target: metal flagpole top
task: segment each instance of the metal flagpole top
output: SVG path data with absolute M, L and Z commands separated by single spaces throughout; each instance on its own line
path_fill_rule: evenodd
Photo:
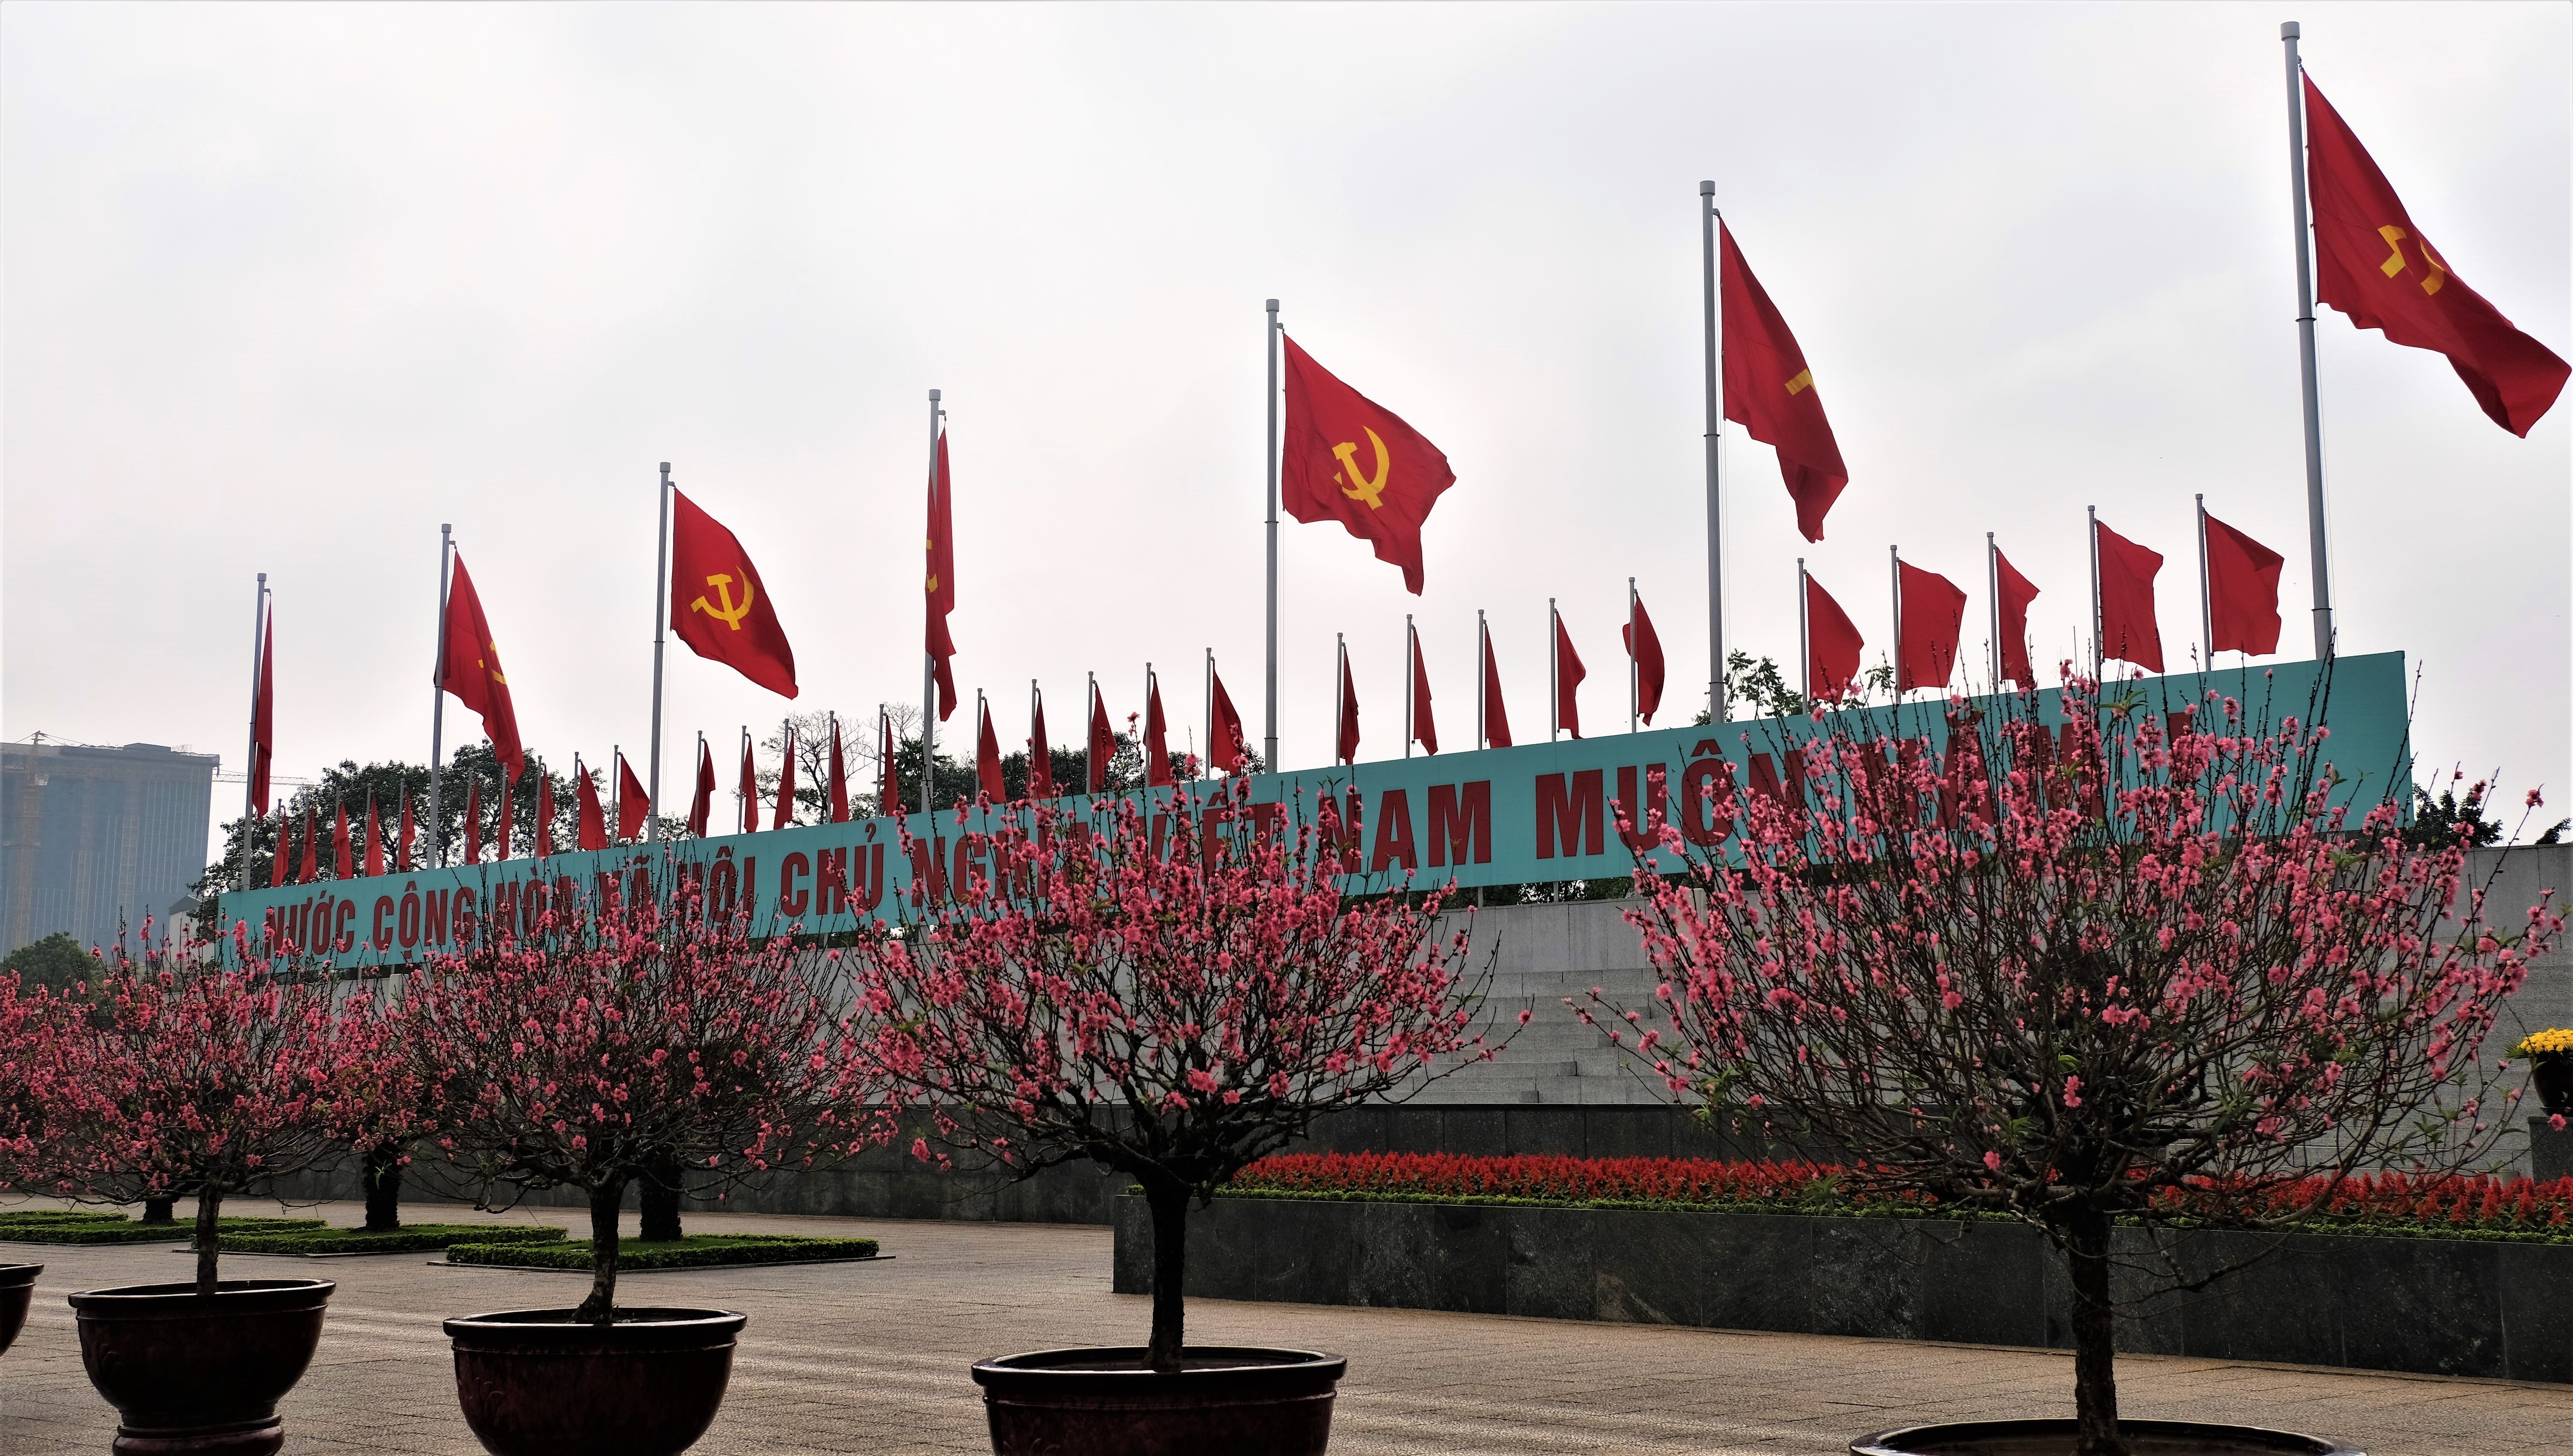
M 1716 183 L 1711 180 L 1701 180 L 1699 188 L 1699 192 L 1701 196 L 1710 198 L 1716 195 Z
M 2300 38 L 2300 26 L 2298 22 L 2292 21 L 2286 21 L 2281 24 L 2279 33 L 2282 40 L 2292 40 Z
M 936 387 L 933 387 L 928 390 L 928 397 L 930 401 L 934 403 L 940 401 L 942 397 L 942 390 Z

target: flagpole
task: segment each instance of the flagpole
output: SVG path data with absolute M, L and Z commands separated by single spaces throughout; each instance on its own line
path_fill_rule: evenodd
M 1212 777 L 1213 750 L 1216 742 L 1216 723 L 1213 692 L 1215 675 L 1215 664 L 1213 651 L 1210 646 L 1205 652 L 1205 681 L 1203 688 L 1205 707 L 1204 720 L 1208 731 L 1209 752 L 1205 766 L 1209 770 L 1208 777 Z
M 2330 597 L 2322 471 L 2305 147 L 2297 21 L 2282 22 L 2279 33 L 2283 44 L 2290 157 L 2291 200 L 2298 296 L 2297 317 L 2306 494 L 2308 508 L 2315 654 L 2318 661 L 2333 655 L 2335 634 Z
M 1335 633 L 1334 714 L 1331 730 L 1331 752 L 1334 765 L 1342 762 L 1341 752 L 1342 734 L 1347 712 L 1347 677 L 1344 633 Z
M 1416 686 L 1416 635 L 1414 631 L 1412 614 L 1406 613 L 1405 620 L 1406 642 L 1404 658 L 1405 664 L 1405 676 L 1403 688 L 1403 715 L 1404 735 L 1403 756 L 1407 759 L 1411 754 L 1411 741 L 1414 730 L 1413 711 L 1413 697 Z
M 1715 203 L 1716 184 L 1708 179 L 1699 183 L 1702 208 L 1706 426 L 1708 601 L 1710 629 L 1710 723 L 1720 725 L 1728 721 L 1723 691 L 1724 645 L 1723 633 L 1720 468 L 1721 373 L 1722 369 L 1717 272 L 1717 231 L 1720 215 Z
M 253 822 L 256 805 L 258 758 L 258 724 L 266 629 L 267 573 L 259 572 L 255 589 L 254 626 L 251 672 L 251 706 L 247 754 L 245 761 L 245 808 L 243 818 L 243 837 L 238 875 L 238 888 L 247 892 L 251 887 L 251 856 L 258 824 Z M 284 853 L 282 831 L 278 853 Z
M 2208 567 L 2206 516 L 2201 492 L 2195 495 L 2197 550 L 2200 579 L 2202 641 L 2205 649 L 2201 670 L 2212 671 L 2214 666 L 2214 649 L 2212 643 L 2211 608 L 2211 583 Z
M 432 668 L 432 733 L 429 760 L 429 818 L 432 826 L 429 849 L 432 869 L 442 865 L 442 743 L 443 673 L 447 651 L 447 627 L 450 562 L 452 555 L 451 523 L 442 523 L 437 574 L 437 616 L 435 661 Z
M 1271 773 L 1279 770 L 1278 693 L 1279 497 L 1279 299 L 1266 300 L 1267 321 L 1264 350 L 1268 363 L 1267 519 L 1266 720 L 1265 724 L 1266 760 Z
M 2000 608 L 1997 546 L 1994 532 L 1987 531 L 1988 598 L 1991 627 L 1990 646 L 1991 690 L 1998 695 L 2003 677 L 2004 655 L 2000 636 L 2002 625 Z
M 2101 586 L 2096 505 L 2088 507 L 2089 529 L 2091 603 L 2094 615 L 2094 686 L 2105 674 L 2105 614 L 2101 597 Z
M 1549 665 L 1549 742 L 1559 741 L 1560 725 L 1560 694 L 1559 675 L 1561 643 L 1556 599 L 1549 597 L 1549 630 L 1547 636 L 1547 657 Z
M 654 596 L 653 681 L 650 726 L 645 840 L 658 839 L 656 811 L 661 781 L 664 654 L 668 615 L 667 603 L 669 567 L 668 562 L 672 484 L 669 462 L 660 462 L 660 483 L 657 491 L 659 526 Z
M 1807 606 L 1810 594 L 1807 579 L 1806 558 L 1797 558 L 1799 581 L 1798 601 L 1800 678 L 1801 694 L 1810 706 L 1813 697 L 1811 676 L 1810 635 Z
M 1636 616 L 1637 595 L 1634 576 L 1629 576 L 1629 617 L 1627 625 L 1627 647 L 1629 658 L 1629 735 L 1637 732 L 1640 707 L 1640 669 L 1637 655 Z
M 611 744 L 611 799 L 610 808 L 611 822 L 608 828 L 608 838 L 611 846 L 621 837 L 618 832 L 621 828 L 621 795 L 623 778 L 621 752 L 621 744 Z
M 1902 613 L 1899 545 L 1889 544 L 1893 634 L 1891 658 L 1894 671 L 1894 701 L 1900 703 L 1903 697 L 1902 655 Z
M 1082 788 L 1085 795 L 1093 792 L 1092 783 L 1094 778 L 1103 791 L 1106 785 L 1107 765 L 1092 765 L 1091 760 L 1098 755 L 1093 728 L 1100 707 L 1095 670 L 1086 673 L 1086 682 L 1090 701 L 1084 705 L 1085 716 L 1084 739 L 1085 780 Z
M 927 613 L 935 611 L 934 592 L 925 597 L 924 682 L 924 716 L 922 722 L 922 779 L 921 808 L 924 815 L 934 816 L 934 740 L 937 711 L 935 677 L 937 660 L 926 644 Z M 937 467 L 941 390 L 932 387 L 928 392 L 930 420 L 929 450 L 927 472 L 932 499 L 941 488 Z
M 755 791 L 755 765 L 748 791 L 737 785 L 735 792 L 738 810 L 737 821 L 743 828 L 736 832 L 746 832 L 755 826 L 755 805 L 749 791 Z M 751 742 L 746 723 L 740 729 L 739 743 L 743 761 L 749 763 L 751 756 Z
M 1486 714 L 1490 687 L 1488 667 L 1490 660 L 1488 644 L 1488 629 L 1483 610 L 1477 608 L 1478 652 L 1476 668 L 1478 687 L 1476 703 L 1476 738 L 1478 750 L 1488 748 Z

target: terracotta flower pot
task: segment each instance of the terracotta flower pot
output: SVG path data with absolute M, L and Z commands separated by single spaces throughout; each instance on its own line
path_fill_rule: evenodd
M 334 1281 L 300 1280 L 222 1280 L 214 1296 L 200 1297 L 192 1282 L 128 1286 L 71 1293 L 86 1370 L 94 1386 L 119 1412 L 120 1424 L 112 1449 L 121 1456 L 269 1456 L 283 1445 L 284 1427 L 275 1406 L 301 1379 L 318 1345 Z
M 1185 1369 L 1173 1375 L 1145 1369 L 1140 1346 L 1043 1350 L 975 1364 L 972 1376 L 983 1388 L 995 1456 L 1318 1456 L 1326 1450 L 1335 1384 L 1346 1369 L 1345 1358 L 1308 1351 L 1236 1347 L 1187 1347 Z
M 23 1328 L 31 1305 L 34 1281 L 44 1266 L 40 1264 L 18 1263 L 0 1263 L 0 1351 L 6 1351 Z
M 503 1311 L 444 1320 L 443 1328 L 452 1340 L 459 1402 L 470 1430 L 492 1456 L 674 1456 L 696 1442 L 710 1426 L 724 1398 L 738 1335 L 748 1316 L 720 1310 L 677 1308 L 620 1308 L 614 1324 L 602 1326 L 576 1321 L 570 1308 Z
M 2074 1450 L 2076 1423 L 2070 1419 L 2030 1419 L 1944 1423 L 1887 1430 L 1855 1440 L 1847 1447 L 1852 1456 L 2067 1456 Z M 2363 1452 L 2332 1439 L 2252 1427 L 2180 1421 L 2125 1420 L 2119 1426 L 2135 1456 L 2364 1456 Z

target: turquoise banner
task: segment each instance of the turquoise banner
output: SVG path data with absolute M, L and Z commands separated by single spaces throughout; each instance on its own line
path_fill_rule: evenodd
M 1700 807 L 1699 791 L 1731 765 L 1735 784 L 1774 782 L 1785 747 L 1837 730 L 1944 744 L 1946 702 L 1927 699 L 1811 718 L 1767 719 L 1263 775 L 1250 785 L 1258 819 L 1313 820 L 1319 794 L 1359 808 L 1354 887 L 1507 885 L 1627 876 L 1635 857 L 1618 833 L 1618 809 L 1664 793 L 1692 840 L 1717 845 L 1724 828 Z M 643 891 L 673 862 L 702 877 L 715 905 L 747 905 L 758 933 L 847 931 L 865 920 L 898 920 L 917 882 L 944 897 L 987 877 L 984 836 L 998 810 L 909 820 L 916 842 L 906 855 L 895 819 L 885 818 L 262 890 L 223 897 L 225 920 L 246 922 L 257 943 L 346 969 L 392 969 L 471 943 L 495 923 L 533 924 L 545 907 Z M 2331 731 L 2322 755 L 2335 774 L 2335 802 L 2370 806 L 2390 794 L 2410 797 L 2403 655 L 2390 653 L 2112 683 L 2104 698 L 2128 710 L 2176 714 L 2215 694 L 2239 701 L 2252 724 L 2309 718 L 2319 702 Z M 1154 791 L 1156 840 L 1167 842 L 1176 796 L 1206 797 L 1214 784 Z M 2061 725 L 2060 691 L 2040 693 L 2040 722 Z M 1206 834 L 1248 833 L 1248 826 L 1215 825 Z M 1668 869 L 1668 852 L 1645 846 Z

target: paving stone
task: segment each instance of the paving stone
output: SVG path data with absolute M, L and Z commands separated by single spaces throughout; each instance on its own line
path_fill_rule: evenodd
M 1908 1419 L 2071 1413 L 2072 1363 L 2064 1352 L 1390 1309 L 1286 1305 L 1193 1299 L 1194 1339 L 1317 1348 L 1348 1355 L 1332 1446 L 1342 1456 L 1657 1453 L 1696 1456 L 1833 1456 L 1854 1435 Z M 1056 1345 L 1141 1342 L 1150 1316 L 1145 1299 L 1110 1292 L 1110 1230 L 1097 1226 L 698 1214 L 696 1231 L 784 1231 L 877 1236 L 893 1260 L 843 1266 L 697 1270 L 630 1276 L 624 1287 L 635 1299 L 736 1308 L 751 1314 L 725 1410 L 698 1450 L 710 1456 L 988 1452 L 971 1363 L 979 1357 Z M 476 1456 L 456 1408 L 444 1315 L 573 1302 L 583 1275 L 437 1268 L 417 1254 L 318 1261 L 238 1256 L 225 1262 L 235 1278 L 317 1274 L 341 1282 L 317 1362 L 286 1405 L 289 1456 Z M 2559 1451 L 2573 1414 L 2573 1387 L 2499 1381 L 2384 1375 L 2158 1356 L 2125 1356 L 2120 1363 L 2122 1406 L 2130 1416 L 2222 1420 L 2321 1431 L 2385 1456 L 2526 1456 Z M 0 1362 L 0 1456 L 95 1456 L 108 1448 L 114 1415 L 87 1386 L 64 1294 L 76 1289 L 180 1277 L 186 1263 L 165 1248 L 20 1248 L 47 1265 L 28 1330 Z M 571 1210 L 542 1207 L 504 1218 L 573 1224 Z M 351 1224 L 361 1210 L 339 1203 L 311 1211 Z

